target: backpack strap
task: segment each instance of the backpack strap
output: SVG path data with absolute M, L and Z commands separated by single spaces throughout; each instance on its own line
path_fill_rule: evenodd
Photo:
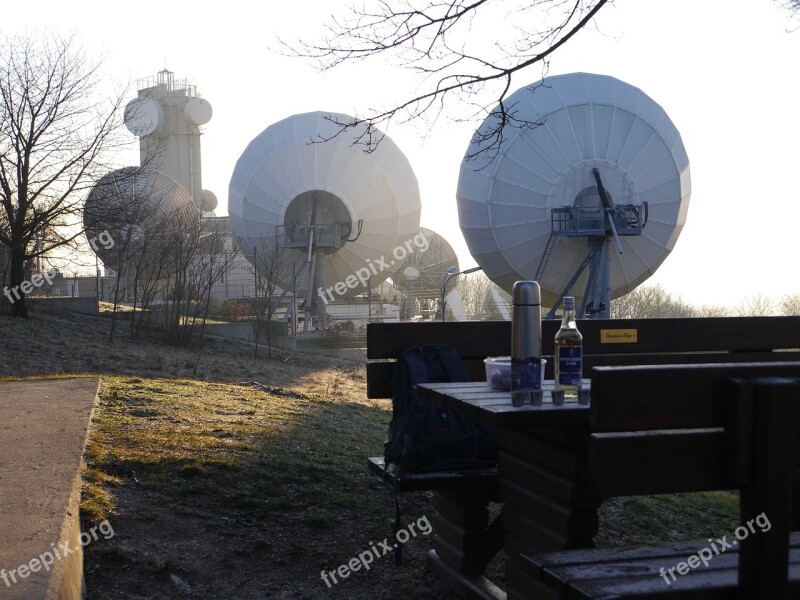
M 401 511 L 398 492 L 395 489 L 395 506 L 396 504 L 395 521 L 393 531 L 393 536 L 396 541 L 397 539 L 397 535 L 401 528 Z M 402 566 L 403 562 L 403 544 L 398 541 L 394 550 L 394 562 L 396 566 Z
M 410 380 L 411 394 L 409 403 L 405 429 L 413 431 L 418 431 L 426 417 L 426 412 L 419 404 L 419 398 L 417 394 L 416 385 L 419 383 L 425 383 L 429 380 L 427 367 L 425 361 L 421 355 L 422 349 L 416 348 L 404 355 L 404 361 L 408 367 Z
M 385 453 L 386 463 L 399 461 L 403 453 L 405 444 L 406 432 L 418 430 L 425 418 L 424 412 L 414 408 L 418 403 L 415 386 L 416 382 L 429 380 L 426 363 L 422 357 L 422 347 L 414 347 L 406 350 L 399 355 L 395 363 L 392 377 L 393 399 L 393 412 L 396 417 L 398 410 L 402 411 L 403 419 L 397 423 L 397 429 L 385 446 Z M 390 436 L 392 431 L 390 424 Z
M 410 373 L 410 377 L 412 384 L 423 383 L 427 383 L 429 379 L 426 363 L 421 354 L 426 351 L 422 348 L 417 347 L 410 350 L 403 354 L 403 358 L 408 366 Z
M 468 381 L 470 379 L 462 360 L 460 356 L 455 349 L 450 346 L 443 345 L 438 347 L 437 352 L 444 368 L 451 382 L 456 382 Z

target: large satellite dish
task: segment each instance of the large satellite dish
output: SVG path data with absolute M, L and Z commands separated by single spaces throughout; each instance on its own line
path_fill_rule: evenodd
M 185 188 L 175 181 L 158 171 L 136 167 L 125 167 L 107 173 L 97 181 L 89 193 L 84 205 L 83 220 L 87 238 L 93 240 L 110 238 L 106 245 L 94 243 L 92 248 L 107 267 L 118 270 L 121 260 L 125 260 L 137 252 L 144 251 L 157 255 L 173 251 L 170 236 L 189 230 L 200 217 L 199 212 L 191 196 Z
M 427 228 L 420 228 L 419 234 L 414 238 L 415 242 L 409 255 L 401 262 L 391 278 L 393 284 L 402 294 L 400 301 L 400 320 L 408 320 L 418 315 L 424 308 L 425 304 L 432 305 L 430 301 L 439 297 L 445 275 L 459 270 L 457 255 L 451 246 L 442 236 Z
M 606 287 L 602 296 L 609 299 L 627 293 L 652 275 L 674 246 L 686 220 L 690 195 L 689 161 L 679 133 L 663 109 L 639 89 L 609 76 L 580 73 L 549 77 L 515 92 L 504 103 L 518 119 L 539 125 L 519 128 L 507 127 L 497 151 L 481 146 L 481 135 L 497 125 L 497 117 L 489 116 L 474 135 L 461 167 L 457 194 L 460 224 L 471 253 L 490 279 L 510 293 L 515 280 L 539 279 L 545 305 L 556 305 L 566 289 L 583 300 L 587 286 Z M 607 263 L 594 280 L 587 263 L 600 260 L 590 256 L 594 237 L 598 255 L 604 254 Z
M 340 284 L 339 291 L 326 293 L 327 301 L 343 299 L 366 291 L 367 276 L 360 278 L 357 285 L 351 285 L 354 276 L 369 274 L 369 285 L 374 287 L 384 281 L 407 252 L 394 253 L 418 233 L 421 207 L 417 180 L 407 159 L 387 135 L 372 153 L 367 153 L 355 142 L 364 132 L 364 126 L 341 132 L 336 122 L 349 122 L 353 117 L 337 113 L 313 112 L 289 117 L 268 127 L 249 144 L 237 162 L 229 186 L 229 211 L 232 230 L 246 256 L 265 239 L 277 238 L 292 254 L 285 260 L 307 270 L 307 304 L 317 303 L 319 289 L 326 290 Z M 371 135 L 384 135 L 374 129 Z M 329 141 L 310 143 L 321 138 Z M 290 281 L 282 281 L 281 285 L 288 286 Z
M 459 271 L 459 264 L 457 256 L 451 245 L 440 235 L 430 229 L 422 227 L 418 236 L 414 239 L 425 241 L 412 246 L 412 251 L 400 264 L 392 276 L 392 281 L 395 287 L 405 293 L 411 293 L 418 298 L 438 298 L 444 276 L 450 267 L 455 267 L 455 271 Z

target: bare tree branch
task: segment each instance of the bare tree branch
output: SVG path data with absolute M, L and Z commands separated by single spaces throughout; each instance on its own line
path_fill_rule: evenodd
M 503 130 L 507 127 L 534 127 L 540 124 L 519 118 L 513 106 L 506 103 L 515 74 L 538 63 L 546 73 L 549 57 L 589 23 L 608 0 L 484 0 L 377 0 L 341 19 L 333 17 L 328 37 L 319 42 L 281 43 L 284 53 L 313 60 L 322 71 L 332 69 L 344 63 L 368 60 L 381 57 L 419 74 L 427 87 L 394 105 L 346 120 L 330 118 L 339 128 L 333 137 L 349 130 L 354 136 L 354 143 L 361 145 L 369 152 L 375 149 L 383 136 L 376 127 L 387 128 L 390 122 L 398 118 L 403 122 L 432 117 L 434 121 L 446 108 L 446 102 L 451 99 L 473 108 L 470 118 L 493 116 L 495 124 L 475 135 L 481 149 L 473 155 L 498 149 L 503 140 Z M 319 137 L 312 141 L 325 141 L 332 138 Z M 507 29 L 515 33 L 506 40 Z M 491 45 L 485 42 L 491 36 Z

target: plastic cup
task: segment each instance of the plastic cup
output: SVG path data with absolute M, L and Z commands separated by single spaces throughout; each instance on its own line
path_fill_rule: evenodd
M 578 403 L 581 405 L 586 405 L 590 404 L 591 393 L 591 389 L 582 388 L 582 387 L 578 389 Z

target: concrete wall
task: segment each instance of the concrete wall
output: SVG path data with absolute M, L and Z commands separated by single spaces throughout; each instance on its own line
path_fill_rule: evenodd
M 0 481 L 0 562 L 8 581 L 0 580 L 0 597 L 4 600 L 81 600 L 85 595 L 83 571 L 83 543 L 89 543 L 81 539 L 80 504 L 82 486 L 81 465 L 99 387 L 98 378 L 74 378 L 68 379 L 0 382 L 0 421 L 5 428 L 0 440 L 0 456 L 12 458 L 4 461 Z M 43 568 L 48 556 L 50 567 Z
M 44 298 L 36 297 L 34 298 L 28 298 L 29 305 L 37 310 L 60 310 L 88 314 L 98 314 L 97 301 L 95 297 L 56 297 Z
M 207 324 L 205 327 L 205 334 L 250 342 L 254 342 L 254 334 L 252 322 L 239 322 L 237 323 L 215 324 Z M 289 349 L 294 349 L 294 338 L 290 336 L 281 336 L 273 334 L 272 339 L 272 343 L 275 347 L 279 347 Z M 266 330 L 261 334 L 261 342 L 266 343 L 267 339 Z

